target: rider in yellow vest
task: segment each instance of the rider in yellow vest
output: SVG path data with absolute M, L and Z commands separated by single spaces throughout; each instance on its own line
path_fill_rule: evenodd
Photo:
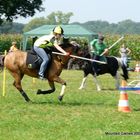
M 54 47 L 62 53 L 66 55 L 69 55 L 69 53 L 68 53 L 59 46 L 62 42 L 63 38 L 62 36 L 64 32 L 61 26 L 56 26 L 53 30 L 53 34 L 47 35 L 45 35 L 37 39 L 34 44 L 34 51 L 40 56 L 43 61 L 40 67 L 40 69 L 38 73 L 38 78 L 42 80 L 45 80 L 44 74 L 47 67 L 49 61 L 49 57 L 47 53 L 46 53 L 44 49 L 51 49 L 51 47 Z

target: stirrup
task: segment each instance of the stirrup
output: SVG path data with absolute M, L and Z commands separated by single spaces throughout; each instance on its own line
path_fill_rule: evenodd
M 46 80 L 46 78 L 42 76 L 39 75 L 38 78 L 41 80 Z
M 95 72 L 94 75 L 95 77 L 99 75 L 99 74 Z

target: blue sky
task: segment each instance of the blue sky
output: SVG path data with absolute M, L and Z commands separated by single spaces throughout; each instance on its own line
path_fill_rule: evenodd
M 38 17 L 45 17 L 49 15 L 50 13 L 54 12 L 61 11 L 64 13 L 73 12 L 74 16 L 72 16 L 70 22 L 80 22 L 82 23 L 88 21 L 98 20 L 107 21 L 110 23 L 116 23 L 123 20 L 128 19 L 130 19 L 136 22 L 140 22 L 140 0 L 44 0 L 43 5 L 46 11 L 38 13 L 38 11 L 35 16 L 31 18 L 17 18 L 19 19 L 14 22 L 27 23 L 32 19 Z

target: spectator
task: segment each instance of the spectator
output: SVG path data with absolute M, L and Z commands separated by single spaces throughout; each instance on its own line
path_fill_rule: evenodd
M 15 40 L 13 43 L 12 41 L 12 46 L 10 48 L 9 52 L 15 51 L 18 50 L 17 46 L 17 42 Z
M 121 54 L 121 59 L 125 66 L 128 67 L 128 56 L 131 52 L 131 50 L 123 44 L 122 45 L 119 50 L 120 56 Z

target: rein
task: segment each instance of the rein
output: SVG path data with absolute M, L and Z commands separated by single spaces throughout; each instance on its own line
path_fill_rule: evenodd
M 57 55 L 57 59 L 59 60 L 62 65 L 65 65 L 65 62 L 63 62 L 63 59 L 60 56 L 65 56 L 65 54 L 59 52 L 52 52 L 52 53 Z M 77 47 L 76 46 L 80 47 L 77 44 L 70 43 L 69 45 L 71 46 L 68 47 L 65 43 L 64 46 L 62 48 L 65 49 L 70 47 L 73 47 L 71 48 L 74 52 L 77 52 Z M 75 55 L 69 55 L 69 57 L 73 57 L 74 58 L 76 57 L 77 58 L 77 57 L 79 58 L 78 56 L 75 56 Z M 82 58 L 80 57 L 80 58 Z M 66 51 L 66 50 L 65 50 Z M 64 61 L 65 61 L 65 60 Z

